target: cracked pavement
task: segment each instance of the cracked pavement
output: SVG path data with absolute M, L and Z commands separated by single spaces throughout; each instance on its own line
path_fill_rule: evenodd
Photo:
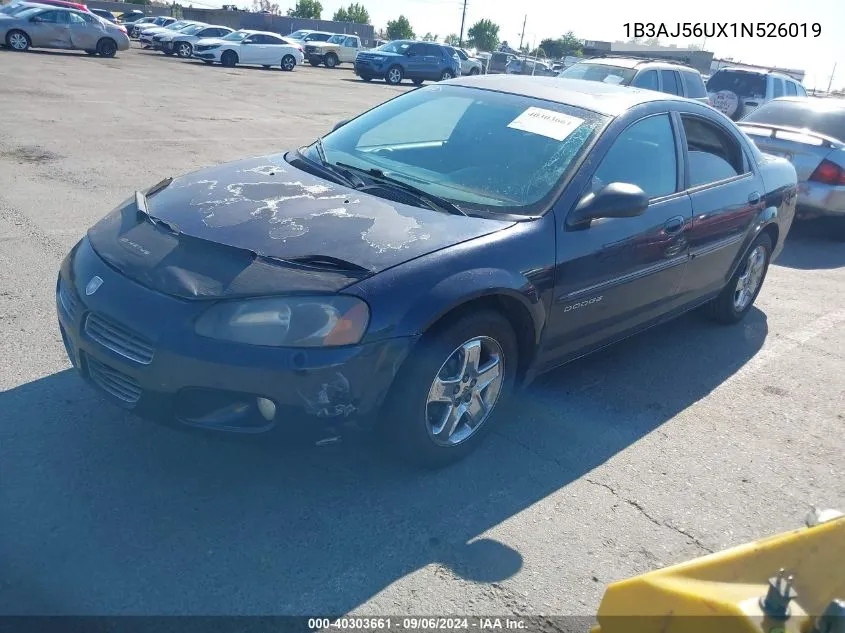
M 815 225 L 797 225 L 747 321 L 736 327 L 717 327 L 694 313 L 543 377 L 511 408 L 483 448 L 462 463 L 438 472 L 407 472 L 360 441 L 317 449 L 243 442 L 182 432 L 141 421 L 105 402 L 70 371 L 54 319 L 55 276 L 62 256 L 93 222 L 139 187 L 204 166 L 296 146 L 330 129 L 333 124 L 407 89 L 355 81 L 349 69 L 298 68 L 292 73 L 245 68 L 222 69 L 132 50 L 111 61 L 66 53 L 1 54 L 0 84 L 17 88 L 0 92 L 0 350 L 0 566 L 0 613 L 81 614 L 317 614 L 349 612 L 376 614 L 594 614 L 607 583 L 801 525 L 810 504 L 845 509 L 845 462 L 842 458 L 845 387 L 845 249 Z

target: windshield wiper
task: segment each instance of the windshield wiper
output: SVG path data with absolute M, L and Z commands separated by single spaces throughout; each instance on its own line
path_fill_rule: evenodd
M 425 203 L 432 209 L 443 211 L 456 215 L 466 216 L 467 214 L 458 206 L 446 199 L 409 184 L 399 179 L 387 176 L 382 169 L 374 168 L 367 169 L 339 162 L 334 165 L 347 169 L 363 173 L 378 182 L 391 185 L 410 193 Z M 359 187 L 358 190 L 363 190 L 363 187 Z
M 354 189 L 358 189 L 367 184 L 359 176 L 348 170 L 337 167 L 326 161 L 322 141 L 319 137 L 315 144 L 320 162 L 312 160 L 301 151 L 297 149 L 295 157 L 322 171 L 324 175 L 328 174 L 330 178 L 333 178 Z

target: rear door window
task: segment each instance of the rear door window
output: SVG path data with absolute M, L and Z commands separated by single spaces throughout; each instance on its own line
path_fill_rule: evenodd
M 797 96 L 797 91 L 795 83 L 787 80 L 786 85 L 786 95 L 789 96 Z
M 773 98 L 783 97 L 784 93 L 783 80 L 776 77 L 772 77 L 773 91 Z
M 663 92 L 676 95 L 682 95 L 676 72 L 672 70 L 661 70 L 661 76 L 663 84 Z
M 728 179 L 742 174 L 747 171 L 741 148 L 737 140 L 717 125 L 702 118 L 682 114 L 681 117 L 686 138 L 690 188 Z

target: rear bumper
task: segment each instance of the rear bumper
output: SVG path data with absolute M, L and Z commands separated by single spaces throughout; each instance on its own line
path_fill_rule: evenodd
M 70 361 L 83 378 L 108 400 L 145 418 L 212 430 L 255 434 L 272 430 L 317 431 L 348 426 L 369 426 L 415 338 L 398 338 L 363 345 L 321 349 L 272 348 L 240 345 L 198 336 L 193 330 L 193 321 L 208 303 L 175 299 L 136 284 L 103 263 L 84 239 L 64 262 L 57 282 L 56 297 L 59 328 Z M 95 274 L 103 280 L 100 288 L 87 297 L 85 287 Z M 272 402 L 270 418 L 267 401 Z
M 813 217 L 824 216 L 845 217 L 845 186 L 833 186 L 820 183 L 806 181 L 799 183 L 798 212 L 798 217 Z

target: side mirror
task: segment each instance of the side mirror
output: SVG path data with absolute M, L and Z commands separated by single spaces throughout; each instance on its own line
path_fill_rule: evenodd
M 40 23 L 44 22 L 43 18 L 42 18 L 39 16 L 35 16 L 29 20 L 32 23 Z
M 602 218 L 625 218 L 641 216 L 646 210 L 650 201 L 647 195 L 639 186 L 628 183 L 613 182 L 607 185 L 597 192 L 586 194 L 579 202 L 568 218 L 568 226 L 575 228 L 587 228 L 592 220 Z
M 334 131 L 342 127 L 349 122 L 349 119 L 345 119 L 340 121 L 336 123 L 332 129 L 332 131 Z
M 250 44 L 254 43 L 254 41 L 250 39 L 244 39 L 242 42 L 242 44 Z

